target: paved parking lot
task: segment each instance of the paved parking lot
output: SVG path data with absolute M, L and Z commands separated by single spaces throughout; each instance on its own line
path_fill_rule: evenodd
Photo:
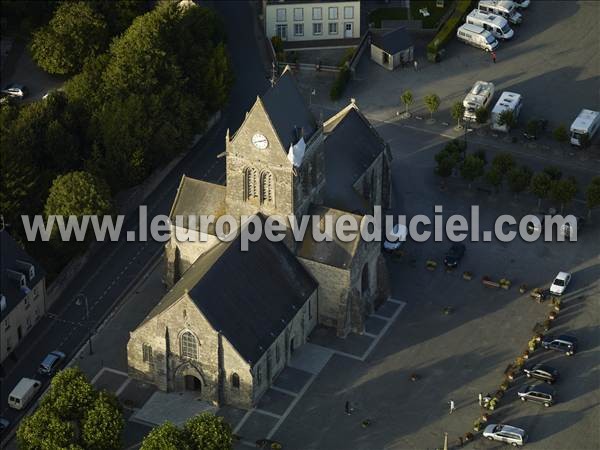
M 446 242 L 407 243 L 405 258 L 389 260 L 393 297 L 406 299 L 407 305 L 370 356 L 363 361 L 333 356 L 274 436 L 292 449 L 430 449 L 442 447 L 444 432 L 448 432 L 451 444 L 456 446 L 459 437 L 472 429 L 473 422 L 481 413 L 477 399 L 478 393 L 494 392 L 503 380 L 505 367 L 525 350 L 535 323 L 544 319 L 550 310 L 547 304 L 539 304 L 517 290 L 523 282 L 530 288 L 548 285 L 559 270 L 573 271 L 574 278 L 553 332 L 569 331 L 578 336 L 582 345 L 580 353 L 570 359 L 556 354 L 537 351 L 531 362 L 552 362 L 565 376 L 556 387 L 561 402 L 548 409 L 534 405 L 517 403 L 516 392 L 523 379 L 516 380 L 492 418 L 526 428 L 531 438 L 530 447 L 541 449 L 596 449 L 600 439 L 595 427 L 600 419 L 600 380 L 597 367 L 600 337 L 600 241 L 598 235 L 600 220 L 596 220 L 580 235 L 578 243 L 511 242 L 467 243 L 467 253 L 459 268 L 451 272 L 425 270 L 425 261 L 432 258 L 440 263 L 450 244 Z M 526 194 L 516 197 L 510 194 L 489 195 L 467 187 L 461 179 L 451 179 L 446 190 L 440 190 L 440 180 L 433 174 L 434 155 L 446 141 L 442 136 L 392 125 L 382 125 L 377 128 L 392 147 L 394 186 L 397 202 L 394 213 L 411 215 L 422 213 L 433 216 L 433 205 L 442 205 L 446 219 L 451 214 L 468 214 L 470 205 L 479 204 L 481 209 L 481 230 L 489 229 L 498 214 L 511 214 L 517 217 L 537 211 L 537 201 Z M 485 274 L 496 280 L 506 276 L 514 283 L 509 291 L 485 288 L 480 281 Z M 548 164 L 545 160 L 532 157 L 519 159 L 537 170 Z M 592 173 L 564 167 L 565 174 L 588 180 Z M 470 446 L 477 449 L 498 448 L 502 446 L 480 439 Z M 344 414 L 345 400 L 353 401 L 356 411 L 351 417 Z M 576 202 L 569 211 L 585 214 L 584 206 Z M 462 271 L 472 271 L 473 281 L 462 279 Z M 458 410 L 448 415 L 448 403 L 452 399 Z M 372 423 L 367 429 L 360 425 L 366 418 Z M 449 306 L 455 311 L 447 316 L 442 310 Z M 412 373 L 419 375 L 418 382 L 409 380 Z M 488 159 L 493 158 L 495 151 L 488 149 Z
M 348 85 L 343 98 L 336 103 L 329 100 L 331 75 L 302 72 L 303 82 L 308 88 L 317 90 L 312 103 L 332 109 L 338 109 L 346 104 L 349 98 L 356 98 L 362 110 L 376 120 L 388 120 L 401 108 L 400 93 L 408 88 L 414 95 L 413 109 L 419 108 L 424 115 L 423 97 L 430 93 L 437 93 L 442 101 L 437 118 L 450 119 L 449 110 L 453 102 L 461 100 L 476 80 L 494 81 L 497 92 L 507 90 L 521 93 L 524 97 L 524 105 L 521 116 L 523 123 L 534 117 L 549 119 L 551 128 L 560 123 L 570 124 L 582 108 L 598 109 L 600 102 L 600 55 L 597 37 L 600 33 L 600 1 L 534 1 L 524 13 L 523 23 L 515 29 L 517 34 L 511 41 L 503 42 L 497 52 L 497 63 L 493 64 L 490 56 L 485 52 L 452 39 L 442 62 L 435 65 L 426 61 L 421 49 L 419 53 L 419 71 L 415 72 L 412 68 L 390 72 L 372 62 L 366 52 L 359 65 L 355 80 Z

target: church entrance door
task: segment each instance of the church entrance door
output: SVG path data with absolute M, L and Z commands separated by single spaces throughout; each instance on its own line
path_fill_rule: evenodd
M 185 390 L 190 391 L 196 391 L 200 392 L 202 388 L 202 384 L 200 380 L 196 377 L 192 375 L 186 375 L 185 374 L 184 379 Z

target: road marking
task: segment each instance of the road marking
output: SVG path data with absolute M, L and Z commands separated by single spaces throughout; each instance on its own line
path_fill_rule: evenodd
M 276 391 L 278 391 L 291 396 L 297 396 L 298 394 L 289 390 L 285 389 L 273 385 L 269 387 Z
M 237 434 L 246 421 L 250 415 L 254 410 L 254 408 L 250 408 L 242 418 L 233 431 L 234 434 Z
M 117 390 L 115 393 L 116 396 L 118 396 L 122 393 L 132 380 L 128 377 L 121 385 Z
M 271 412 L 256 408 L 255 407 L 254 411 L 261 414 L 273 417 L 280 420 L 281 416 Z
M 272 437 L 277 431 L 281 425 L 285 420 L 294 408 L 297 403 L 303 396 L 316 378 L 318 376 L 315 374 L 313 374 L 306 383 L 298 394 L 292 401 L 286 410 L 274 426 L 267 435 L 267 439 L 271 439 Z
M 364 332 L 363 335 L 373 338 L 375 338 L 378 336 L 372 333 Z
M 402 311 L 406 303 L 396 300 L 389 298 L 388 301 L 393 301 L 391 302 L 396 303 L 400 304 L 400 305 L 395 312 L 391 319 L 388 321 L 380 332 L 370 345 L 366 351 L 363 355 L 361 360 L 365 361 L 375 347 L 381 339 L 386 333 L 396 319 Z
M 386 317 L 381 315 L 375 314 L 371 314 L 370 317 L 371 317 L 386 321 L 392 320 L 388 317 Z

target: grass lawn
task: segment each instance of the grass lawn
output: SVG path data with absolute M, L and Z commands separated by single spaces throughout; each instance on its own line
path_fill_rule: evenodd
M 401 7 L 392 7 L 390 8 L 382 8 L 374 10 L 370 13 L 368 19 L 369 23 L 374 23 L 376 28 L 380 28 L 382 20 L 408 20 L 408 9 Z
M 454 0 L 445 0 L 443 9 L 436 6 L 437 0 L 411 0 L 410 5 L 412 19 L 415 20 L 421 19 L 423 24 L 423 28 L 436 28 L 443 16 L 453 4 Z M 430 15 L 426 17 L 421 16 L 419 10 L 426 7 Z

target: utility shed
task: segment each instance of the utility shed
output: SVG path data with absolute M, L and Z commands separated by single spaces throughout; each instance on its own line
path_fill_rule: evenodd
M 405 63 L 413 62 L 414 55 L 414 44 L 406 28 L 400 27 L 392 30 L 382 30 L 378 32 L 373 32 L 371 40 L 371 59 L 388 70 L 393 70 Z

